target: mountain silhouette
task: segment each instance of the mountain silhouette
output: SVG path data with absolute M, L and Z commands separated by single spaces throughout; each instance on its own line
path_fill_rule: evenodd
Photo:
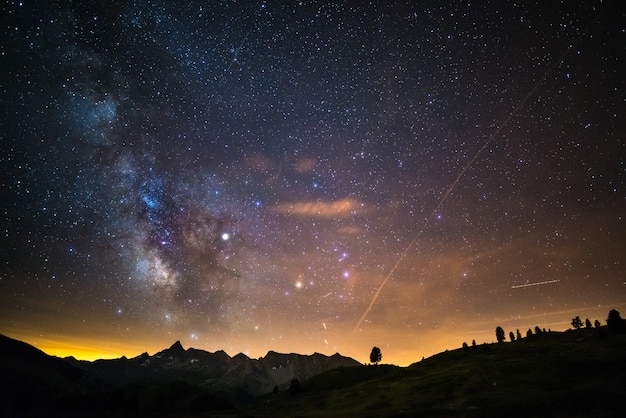
M 167 355 L 176 356 L 184 355 L 186 351 L 179 340 L 177 340 L 171 347 L 161 352 L 163 355 Z
M 259 416 L 340 416 L 525 417 L 529 416 L 626 417 L 624 381 L 626 334 L 610 332 L 607 326 L 561 332 L 546 332 L 506 343 L 483 344 L 443 352 L 405 367 L 389 365 L 361 365 L 354 360 L 337 354 L 331 356 L 315 353 L 310 355 L 284 354 L 272 351 L 257 360 L 240 353 L 233 357 L 222 351 L 213 353 L 192 348 L 185 349 L 179 342 L 153 355 L 144 353 L 136 357 L 90 362 L 52 357 L 29 345 L 0 335 L 0 417 L 31 417 L 54 416 L 72 417 Z
M 19 412 L 27 411 L 33 403 L 48 403 L 56 400 L 60 396 L 82 390 L 90 390 L 94 391 L 102 389 L 103 385 L 95 379 L 87 372 L 62 359 L 50 356 L 30 345 L 0 334 L 0 416 L 11 416 Z
M 132 414 L 149 415 L 166 411 L 166 406 L 160 404 L 171 397 L 174 406 L 186 398 L 184 406 L 194 406 L 189 412 L 232 408 L 232 401 L 249 401 L 260 395 L 270 393 L 276 387 L 282 390 L 287 388 L 293 378 L 304 380 L 314 375 L 334 368 L 361 365 L 356 360 L 336 354 L 331 357 L 317 353 L 312 355 L 282 354 L 270 350 L 264 358 L 252 359 L 243 354 L 231 357 L 223 351 L 211 352 L 193 348 L 185 349 L 179 340 L 168 348 L 151 355 L 145 353 L 133 358 L 124 357 L 108 360 L 84 361 L 69 357 L 62 359 L 48 355 L 28 344 L 0 335 L 0 391 L 0 416 L 22 416 L 35 407 L 60 408 L 63 413 L 81 413 L 97 404 L 105 412 L 112 408 L 126 411 Z M 170 412 L 182 412 L 178 409 Z

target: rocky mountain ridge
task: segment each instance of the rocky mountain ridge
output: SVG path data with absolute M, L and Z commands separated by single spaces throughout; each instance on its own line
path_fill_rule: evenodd
M 233 357 L 222 351 L 210 352 L 193 348 L 186 349 L 177 340 L 172 346 L 153 355 L 145 353 L 130 359 L 124 357 L 111 360 L 81 361 L 71 358 L 64 359 L 69 363 L 108 385 L 119 387 L 146 384 L 159 384 L 179 380 L 195 385 L 207 390 L 236 391 L 253 397 L 270 392 L 276 387 L 280 390 L 287 388 L 293 379 L 304 380 L 314 375 L 333 368 L 360 365 L 356 360 L 336 354 L 329 356 L 317 353 L 311 355 L 285 354 L 269 351 L 265 356 L 258 359 L 252 359 L 241 353 Z
M 4 354 L 0 360 L 0 384 L 10 392 L 16 392 L 16 399 L 35 388 L 52 398 L 58 395 L 88 391 L 125 390 L 134 388 L 163 386 L 178 382 L 198 388 L 207 393 L 218 393 L 222 397 L 239 401 L 249 399 L 278 390 L 286 390 L 293 379 L 304 380 L 314 375 L 334 368 L 361 365 L 356 360 L 336 354 L 329 356 L 317 353 L 309 355 L 287 354 L 270 351 L 264 357 L 252 359 L 242 353 L 232 357 L 223 351 L 210 352 L 193 348 L 185 349 L 178 340 L 170 347 L 149 356 L 147 352 L 133 358 L 124 357 L 108 360 L 85 361 L 69 357 L 61 359 L 47 354 L 25 343 L 0 335 L 0 351 Z

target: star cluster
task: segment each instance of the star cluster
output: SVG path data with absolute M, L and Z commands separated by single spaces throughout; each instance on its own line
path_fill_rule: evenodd
M 53 353 L 89 358 L 126 355 L 161 349 L 177 339 L 195 347 L 258 356 L 269 350 L 347 354 L 365 362 L 372 344 L 381 347 L 385 360 L 403 365 L 471 339 L 493 341 L 495 327 L 566 329 L 573 315 L 602 319 L 611 308 L 625 308 L 626 164 L 626 10 L 620 2 L 375 2 L 113 1 L 101 6 L 85 2 L 10 0 L 2 6 L 0 53 L 2 246 L 0 250 L 0 332 L 23 339 Z

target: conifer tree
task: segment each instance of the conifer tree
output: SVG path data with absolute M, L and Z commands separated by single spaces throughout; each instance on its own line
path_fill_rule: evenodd
M 505 337 L 505 332 L 502 327 L 498 326 L 496 329 L 496 337 L 498 342 L 500 343 L 504 341 Z

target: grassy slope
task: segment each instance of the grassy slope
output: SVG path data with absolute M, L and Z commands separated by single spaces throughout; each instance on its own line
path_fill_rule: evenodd
M 342 368 L 323 373 L 302 383 L 302 390 L 300 394 L 281 393 L 264 398 L 254 407 L 239 411 L 238 416 L 476 416 L 484 417 L 507 416 L 577 416 L 626 416 L 626 335 L 614 336 L 594 329 L 534 336 L 510 343 L 492 344 L 445 352 L 404 368 L 386 365 Z

